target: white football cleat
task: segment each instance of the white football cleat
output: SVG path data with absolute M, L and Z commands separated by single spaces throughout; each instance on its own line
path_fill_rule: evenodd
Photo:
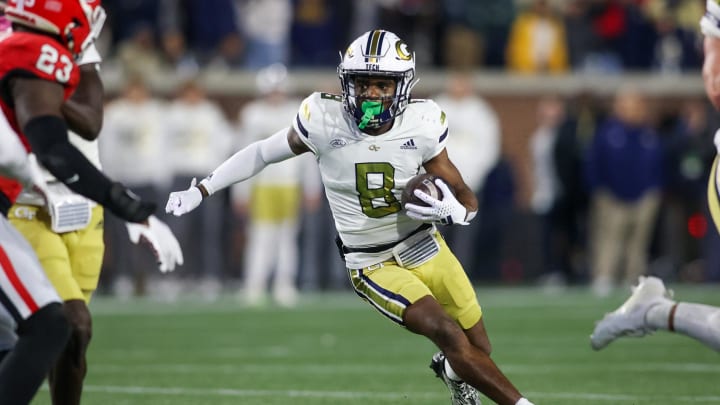
M 640 337 L 653 332 L 656 330 L 646 324 L 646 314 L 651 307 L 664 302 L 671 303 L 671 292 L 667 290 L 660 278 L 650 276 L 648 277 L 640 276 L 637 286 L 633 287 L 631 296 L 616 310 L 607 314 L 597 323 L 593 332 L 590 337 L 591 345 L 594 350 L 601 350 L 619 337 L 627 336 Z

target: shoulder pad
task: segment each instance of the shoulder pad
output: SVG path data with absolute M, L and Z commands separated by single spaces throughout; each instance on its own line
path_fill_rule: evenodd
M 437 103 L 430 99 L 420 99 L 410 103 L 409 107 L 417 114 L 421 117 L 422 121 L 426 123 L 436 124 L 440 126 L 447 126 L 447 118 L 445 113 Z

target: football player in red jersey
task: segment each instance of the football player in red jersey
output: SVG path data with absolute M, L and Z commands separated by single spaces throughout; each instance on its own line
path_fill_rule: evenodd
M 14 56 L 0 58 L 0 108 L 28 151 L 32 150 L 44 167 L 72 190 L 99 203 L 122 219 L 138 223 L 146 221 L 155 209 L 155 205 L 138 199 L 121 184 L 113 182 L 97 170 L 67 139 L 68 126 L 82 131 L 83 115 L 64 117 L 65 102 L 77 87 L 80 75 L 75 61 L 93 41 L 93 28 L 98 16 L 85 0 L 11 0 L 4 11 L 13 24 L 14 32 L 0 40 L 0 54 Z M 7 222 L 7 211 L 22 187 L 16 180 L 0 176 L 0 211 L 4 214 L 0 220 L 0 320 L 11 318 L 17 325 L 18 343 L 0 365 L 0 403 L 17 404 L 29 403 L 67 341 L 69 329 L 57 294 L 45 277 L 32 249 Z

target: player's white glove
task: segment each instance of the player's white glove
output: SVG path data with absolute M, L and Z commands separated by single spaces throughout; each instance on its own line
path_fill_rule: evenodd
M 131 242 L 138 244 L 141 239 L 149 244 L 158 260 L 159 270 L 164 273 L 175 269 L 176 265 L 182 265 L 184 262 L 183 253 L 178 241 L 168 226 L 153 215 L 148 218 L 148 225 L 140 223 L 133 223 L 127 222 L 126 225 Z
M 454 224 L 467 225 L 474 215 L 468 215 L 467 209 L 459 202 L 444 181 L 436 178 L 435 183 L 442 193 L 442 201 L 434 198 L 420 190 L 415 190 L 413 194 L 430 206 L 426 207 L 410 203 L 405 204 L 406 214 L 411 218 L 425 222 L 436 222 L 445 225 L 450 225 Z
M 187 190 L 174 192 L 170 193 L 166 206 L 166 213 L 171 213 L 176 216 L 184 215 L 199 206 L 202 201 L 202 194 L 196 186 L 197 183 L 196 178 L 193 178 L 190 186 Z
M 102 62 L 102 58 L 94 43 L 92 43 L 86 48 L 80 56 L 76 63 L 79 66 L 89 64 L 98 64 Z
M 719 156 L 720 154 L 720 129 L 718 129 L 715 134 L 714 137 L 714 143 L 716 148 L 716 152 Z

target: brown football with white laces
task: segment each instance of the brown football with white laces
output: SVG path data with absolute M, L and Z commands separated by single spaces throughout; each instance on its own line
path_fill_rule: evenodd
M 434 198 L 440 200 L 443 198 L 442 192 L 435 183 L 435 180 L 441 177 L 428 173 L 423 173 L 417 175 L 409 180 L 401 196 L 401 202 L 403 209 L 407 203 L 410 203 L 421 206 L 429 206 L 425 202 L 420 199 L 414 194 L 414 190 L 420 190 Z

